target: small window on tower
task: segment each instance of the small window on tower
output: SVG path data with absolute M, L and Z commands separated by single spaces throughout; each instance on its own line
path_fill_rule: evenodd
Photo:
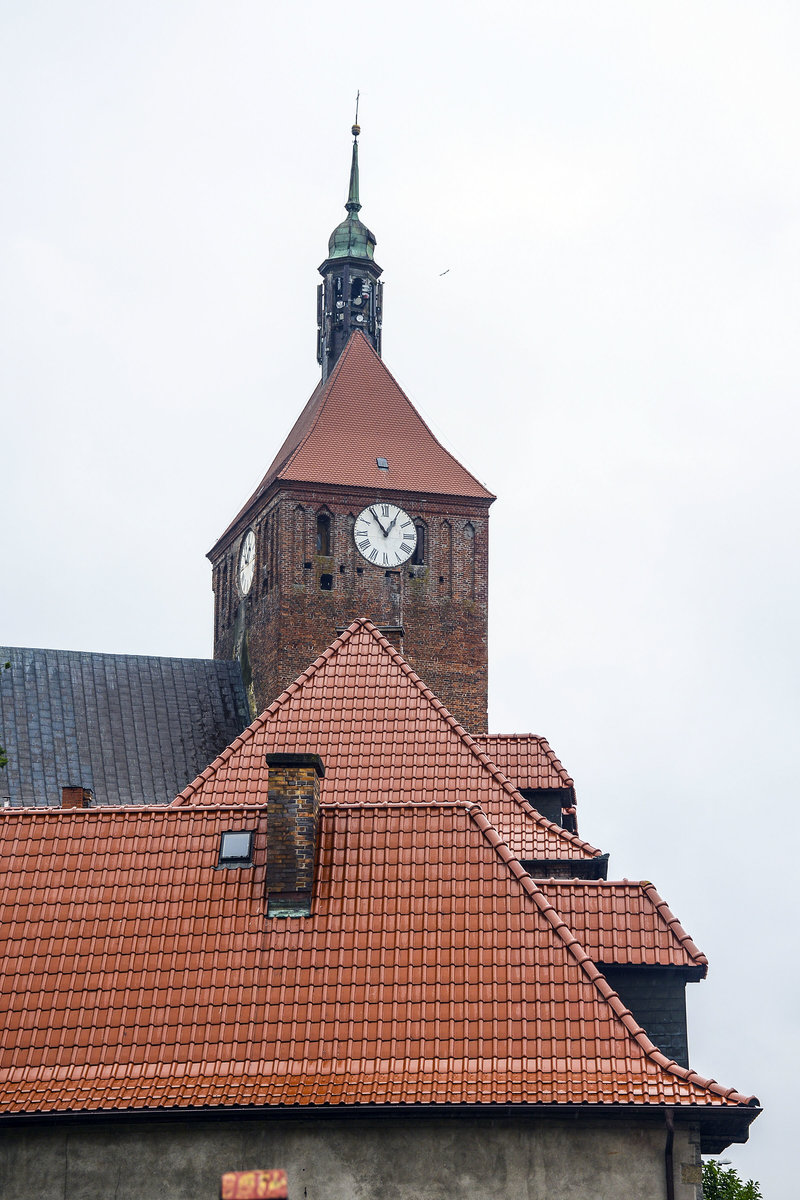
M 324 573 L 320 575 L 320 590 L 324 590 L 331 591 L 333 588 L 333 575 L 328 573 Z
M 376 460 L 377 466 L 380 470 L 387 471 L 389 470 L 389 465 L 387 459 L 383 457 L 377 457 Z
M 412 565 L 424 565 L 426 560 L 426 527 L 421 521 L 415 522 L 416 538 L 416 545 L 412 554 L 411 561 Z
M 320 555 L 329 556 L 331 551 L 330 549 L 331 539 L 331 519 L 329 514 L 321 513 L 317 516 L 316 533 L 316 553 Z
M 360 277 L 352 279 L 351 284 L 351 301 L 360 304 L 362 303 L 363 281 Z

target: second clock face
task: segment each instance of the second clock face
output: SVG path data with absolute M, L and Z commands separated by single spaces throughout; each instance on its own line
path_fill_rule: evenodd
M 256 542 L 253 530 L 248 530 L 241 545 L 238 569 L 238 580 L 240 592 L 243 596 L 247 595 L 252 585 L 255 567 Z
M 413 521 L 402 509 L 390 503 L 377 502 L 363 510 L 356 519 L 354 529 L 355 546 L 367 561 L 379 567 L 392 567 L 401 565 L 411 556 L 416 545 L 417 535 Z

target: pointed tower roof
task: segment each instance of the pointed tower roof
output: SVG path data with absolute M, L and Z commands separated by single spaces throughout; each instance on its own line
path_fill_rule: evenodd
M 219 539 L 217 545 L 249 518 L 252 510 L 276 481 L 287 481 L 368 488 L 374 492 L 407 491 L 456 496 L 491 502 L 495 497 L 440 444 L 362 332 L 354 332 L 328 380 L 317 386 L 255 492 Z M 388 461 L 388 471 L 377 468 L 378 457 Z

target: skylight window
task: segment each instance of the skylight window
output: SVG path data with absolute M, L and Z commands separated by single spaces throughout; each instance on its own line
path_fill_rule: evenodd
M 376 460 L 377 465 L 380 470 L 388 471 L 389 467 L 388 460 L 383 457 L 377 457 Z
M 223 868 L 230 868 L 249 867 L 253 865 L 253 849 L 254 835 L 253 831 L 241 830 L 228 830 L 221 833 L 218 867 Z

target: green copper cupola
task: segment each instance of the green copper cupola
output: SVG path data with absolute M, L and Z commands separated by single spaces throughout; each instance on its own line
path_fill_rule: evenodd
M 382 284 L 378 281 L 382 270 L 374 261 L 375 236 L 358 217 L 360 210 L 358 144 L 360 125 L 352 126 L 353 142 L 348 196 L 345 206 L 348 215 L 333 231 L 328 242 L 328 256 L 319 269 L 324 281 L 318 287 L 318 360 L 321 366 L 323 381 L 327 378 L 352 333 L 362 329 L 379 355 L 381 350 Z

